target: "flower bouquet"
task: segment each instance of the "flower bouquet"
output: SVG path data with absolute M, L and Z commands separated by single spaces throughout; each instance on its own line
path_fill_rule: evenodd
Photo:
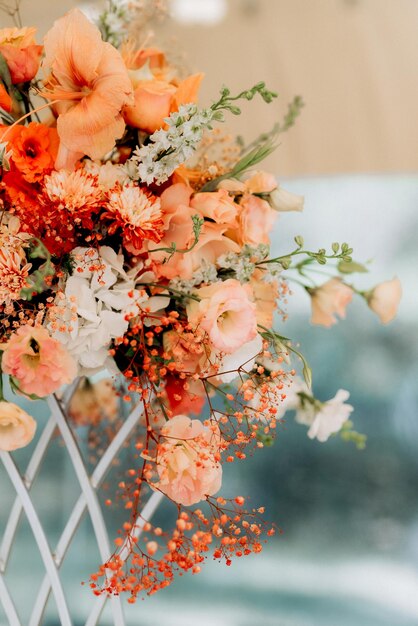
M 323 402 L 313 396 L 311 371 L 297 344 L 284 331 L 292 284 L 305 290 L 312 306 L 312 324 L 333 325 L 356 293 L 386 323 L 394 317 L 401 293 L 398 278 L 361 292 L 349 281 L 350 275 L 367 269 L 353 260 L 349 244 L 332 243 L 330 249 L 310 250 L 299 235 L 280 256 L 270 251 L 270 234 L 281 213 L 303 210 L 303 198 L 282 188 L 274 176 L 259 170 L 259 163 L 276 148 L 278 135 L 292 126 L 304 103 L 296 96 L 281 124 L 246 146 L 219 132 L 226 115 L 241 114 L 241 103 L 260 97 L 270 106 L 277 96 L 261 82 L 234 95 L 226 86 L 207 108 L 196 104 L 202 73 L 183 77 L 159 49 L 136 45 L 128 32 L 139 4 L 112 1 L 94 25 L 80 10 L 72 10 L 53 25 L 40 46 L 35 43 L 33 27 L 0 30 L 1 180 L 0 258 L 1 368 L 17 400 L 0 396 L 0 451 L 10 475 L 14 476 L 8 452 L 29 445 L 36 432 L 36 420 L 18 406 L 19 396 L 48 399 L 71 455 L 78 456 L 74 438 L 80 425 L 89 427 L 92 452 L 103 461 L 126 422 L 119 410 L 122 402 L 136 415 L 136 427 L 126 432 L 136 451 L 135 461 L 113 489 L 127 516 L 115 542 L 89 581 L 97 597 L 127 595 L 128 603 L 170 585 L 179 571 L 198 573 L 207 555 L 230 564 L 233 558 L 258 552 L 275 527 L 263 520 L 264 508 L 249 508 L 242 493 L 229 500 L 220 495 L 223 466 L 244 462 L 250 452 L 271 444 L 287 410 L 295 410 L 296 420 L 307 427 L 308 436 L 322 442 L 337 433 L 363 447 L 364 437 L 352 429 L 348 391 L 339 390 L 334 399 Z M 151 493 L 172 502 L 172 526 L 155 526 L 142 507 Z M 87 507 L 95 506 L 95 494 L 80 468 Z M 318 268 L 328 267 L 328 279 L 317 284 Z

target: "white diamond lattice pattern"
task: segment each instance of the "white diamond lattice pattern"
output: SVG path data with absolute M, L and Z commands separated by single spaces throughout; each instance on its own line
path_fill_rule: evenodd
M 67 420 L 66 409 L 78 382 L 77 380 L 59 399 L 54 395 L 47 398 L 51 413 L 35 446 L 25 472 L 20 472 L 10 453 L 0 451 L 0 458 L 13 487 L 15 494 L 0 545 L 0 602 L 10 626 L 42 626 L 46 608 L 51 594 L 54 598 L 60 626 L 74 626 L 72 610 L 60 572 L 68 550 L 76 534 L 83 516 L 87 513 L 90 518 L 101 561 L 105 562 L 112 552 L 111 545 L 97 492 L 122 448 L 128 441 L 141 416 L 142 411 L 139 405 L 133 409 L 97 463 L 93 471 L 89 474 L 76 440 Z M 55 546 L 51 547 L 48 537 L 37 512 L 36 503 L 31 496 L 31 488 L 57 429 L 61 436 L 80 487 L 80 494 L 66 521 L 64 528 Z M 17 530 L 22 516 L 26 516 L 45 571 L 31 611 L 29 625 L 22 622 L 7 582 L 7 571 L 9 560 L 16 538 Z M 108 597 L 101 595 L 93 600 L 84 626 L 98 626 L 105 606 L 109 602 L 114 626 L 126 626 L 123 608 L 123 600 L 117 596 Z M 145 520 L 151 519 L 163 496 L 156 492 L 148 500 L 137 519 L 132 534 L 137 537 L 141 534 Z M 127 556 L 128 541 L 118 550 L 122 559 Z

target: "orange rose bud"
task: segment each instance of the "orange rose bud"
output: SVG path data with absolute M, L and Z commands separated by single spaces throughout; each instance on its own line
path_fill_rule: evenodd
M 13 104 L 11 98 L 4 86 L 0 83 L 0 107 L 9 113 L 12 109 Z

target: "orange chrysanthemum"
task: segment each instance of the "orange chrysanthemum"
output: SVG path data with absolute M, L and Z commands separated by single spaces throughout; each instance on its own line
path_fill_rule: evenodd
M 44 231 L 42 237 L 45 244 L 53 255 L 59 256 L 71 250 L 77 243 L 77 230 L 81 228 L 91 231 L 93 227 L 93 217 L 99 210 L 103 202 L 103 195 L 97 181 L 97 177 L 83 169 L 69 172 L 65 170 L 55 171 L 45 178 L 43 192 L 41 199 L 41 217 L 44 227 Z
M 22 267 L 22 259 L 20 255 L 16 250 L 5 249 L 0 249 L 0 304 L 7 304 L 19 298 L 22 289 L 27 286 L 27 278 L 32 264 L 23 263 Z
M 148 191 L 132 184 L 117 188 L 110 193 L 105 212 L 102 217 L 110 222 L 108 229 L 109 234 L 113 234 L 121 228 L 124 248 L 133 254 L 139 253 L 145 240 L 160 241 L 162 237 L 164 227 L 160 204 L 160 199 Z

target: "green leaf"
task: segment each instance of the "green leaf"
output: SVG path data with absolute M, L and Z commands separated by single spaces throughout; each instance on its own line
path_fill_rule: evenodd
M 346 260 L 341 260 L 338 264 L 337 268 L 339 272 L 343 274 L 362 273 L 367 273 L 368 269 L 362 264 L 353 261 L 349 262 L 345 261 Z

